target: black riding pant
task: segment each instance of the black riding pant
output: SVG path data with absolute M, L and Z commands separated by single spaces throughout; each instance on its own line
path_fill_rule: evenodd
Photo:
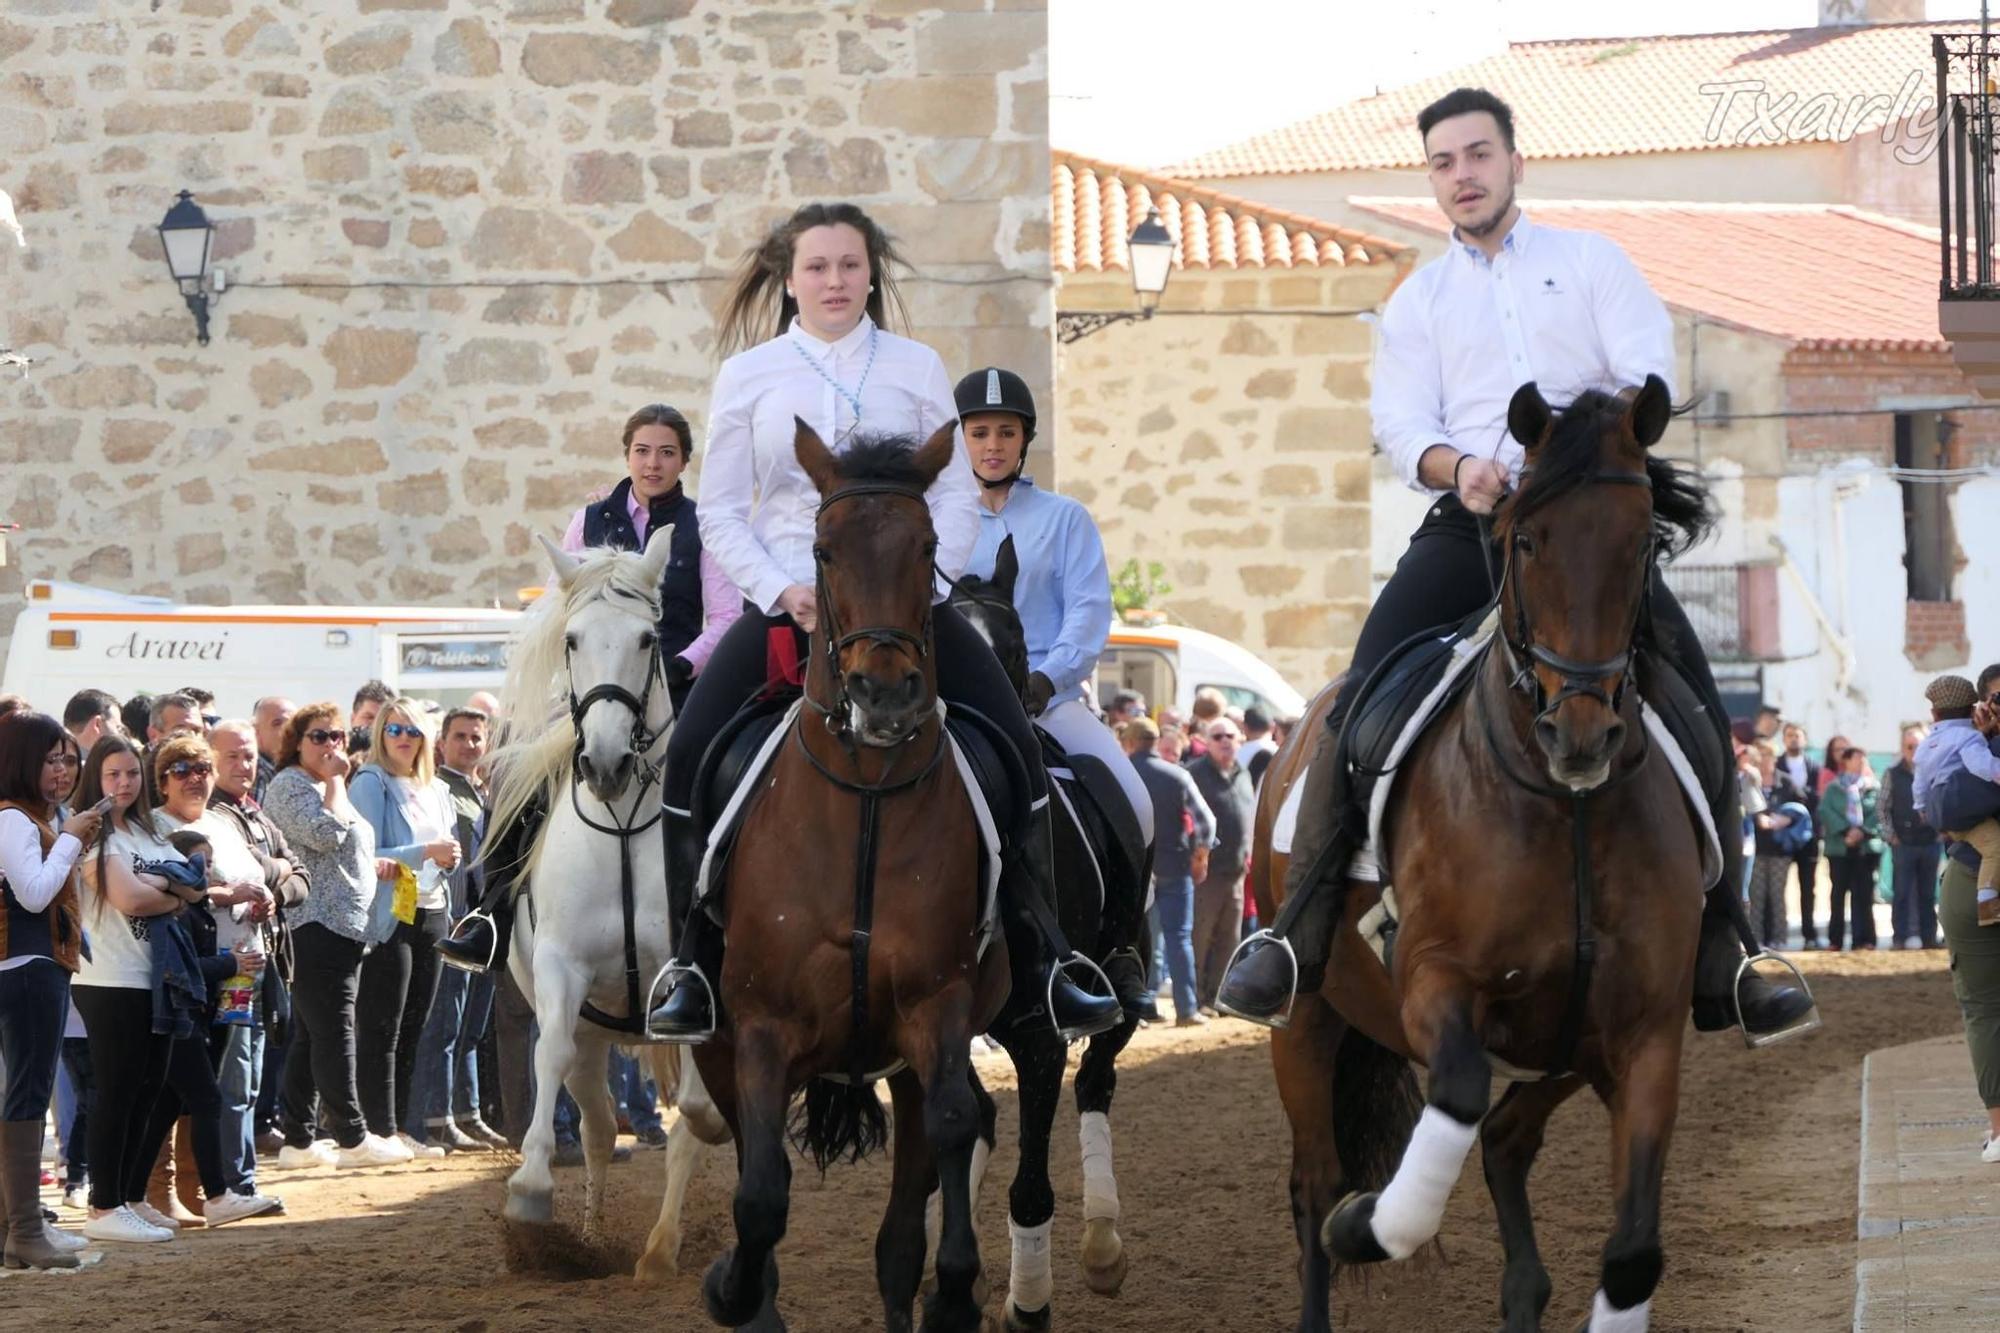
M 668 742 L 663 801 L 671 810 L 690 811 L 697 770 L 710 744 L 731 718 L 767 684 L 768 638 L 773 627 L 791 628 L 804 660 L 809 643 L 787 615 L 767 616 L 747 604 L 743 614 L 727 631 L 697 678 Z M 946 703 L 966 705 L 993 720 L 1020 752 L 1032 789 L 1030 800 L 1038 803 L 1046 796 L 1046 777 L 1031 724 L 997 656 L 960 613 L 941 602 L 933 608 L 937 687 Z

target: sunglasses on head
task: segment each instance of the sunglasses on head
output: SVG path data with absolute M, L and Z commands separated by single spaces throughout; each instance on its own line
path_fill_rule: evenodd
M 383 732 L 386 737 L 393 738 L 409 737 L 416 738 L 422 735 L 421 729 L 417 725 L 392 722 L 384 725 Z
M 218 725 L 223 718 L 218 714 L 205 713 L 201 715 L 203 723 L 208 727 L 212 728 Z
M 317 744 L 344 747 L 347 739 L 345 731 L 314 728 L 303 733 L 303 738 Z
M 213 774 L 213 765 L 207 762 L 182 760 L 170 764 L 165 771 L 175 780 L 185 780 L 191 777 L 205 777 Z

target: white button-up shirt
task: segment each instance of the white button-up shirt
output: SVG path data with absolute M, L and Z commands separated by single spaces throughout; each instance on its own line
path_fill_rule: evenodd
M 836 454 L 858 435 L 913 435 L 919 444 L 957 416 L 950 382 L 939 355 L 923 344 L 878 329 L 865 314 L 858 326 L 835 344 L 823 343 L 794 322 L 788 332 L 725 360 L 714 383 L 699 519 L 703 544 L 752 603 L 772 615 L 786 586 L 812 583 L 818 490 L 796 459 L 794 417 L 802 418 Z M 958 447 L 927 493 L 937 540 L 936 565 L 949 578 L 961 574 L 979 533 L 978 486 L 963 447 Z M 858 425 L 849 395 L 858 396 L 862 411 Z M 870 366 L 870 334 L 876 342 Z
M 1455 234 L 1447 252 L 1414 272 L 1392 296 L 1383 314 L 1373 373 L 1371 407 L 1376 442 L 1413 489 L 1437 494 L 1417 478 L 1419 459 L 1433 445 L 1444 444 L 1477 457 L 1498 459 L 1517 480 L 1524 450 L 1506 431 L 1510 399 L 1521 385 L 1534 380 L 1547 400 L 1559 409 L 1587 388 L 1613 392 L 1657 374 L 1671 387 L 1675 353 L 1671 318 L 1638 270 L 1616 243 L 1596 233 L 1536 226 L 1522 212 L 1493 260 Z

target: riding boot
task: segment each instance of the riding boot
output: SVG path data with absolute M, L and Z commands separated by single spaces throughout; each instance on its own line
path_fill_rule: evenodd
M 1336 760 L 1334 734 L 1328 731 L 1306 773 L 1285 887 L 1285 898 L 1266 936 L 1253 938 L 1242 947 L 1221 981 L 1216 1001 L 1219 1011 L 1267 1026 L 1281 1026 L 1293 993 L 1312 993 L 1320 988 L 1342 902 L 1341 886 L 1359 838 L 1353 828 L 1342 767 Z
M 1104 959 L 1103 970 L 1126 1015 L 1137 1022 L 1159 1023 L 1163 1020 L 1157 1007 L 1157 991 L 1146 983 L 1146 965 L 1138 947 L 1143 929 L 1145 891 L 1151 880 L 1154 847 L 1148 842 L 1138 871 L 1136 892 L 1129 890 L 1116 896 L 1126 901 L 1112 902 L 1113 894 L 1108 888 L 1104 923 L 1105 937 L 1114 940 L 1132 940 L 1131 944 L 1116 949 Z
M 76 1253 L 56 1247 L 50 1240 L 39 1197 L 40 1155 L 43 1132 L 42 1119 L 0 1121 L 0 1205 L 6 1213 L 6 1237 L 0 1259 L 6 1268 L 75 1268 L 81 1265 Z
M 1743 882 L 1742 817 L 1732 782 L 1728 795 L 1713 810 L 1722 848 L 1722 875 L 1705 896 L 1696 960 L 1693 1015 L 1697 1031 L 1721 1031 L 1740 1024 L 1748 1037 L 1769 1037 L 1806 1024 L 1815 1009 L 1815 1001 L 1804 985 L 1780 985 L 1742 966 L 1747 950 L 1759 952 L 1745 915 L 1739 888 Z
M 455 925 L 449 937 L 435 946 L 440 959 L 449 965 L 477 974 L 505 966 L 510 940 L 517 885 L 525 884 L 528 857 L 547 812 L 540 797 L 532 799 L 484 854 L 484 891 L 476 907 Z
M 1066 967 L 1088 961 L 1068 947 L 1053 907 L 1052 848 L 1046 807 L 1034 813 L 1010 844 L 1000 884 L 1000 912 L 1009 947 L 1014 993 L 1010 1008 L 1018 1022 L 1044 1013 L 1066 1042 L 1080 1040 L 1117 1026 L 1124 1018 L 1118 997 L 1087 992 L 1067 978 Z
M 654 1039 L 679 1044 L 700 1044 L 713 1035 L 719 1008 L 713 980 L 720 977 L 724 938 L 722 928 L 693 897 L 707 841 L 694 817 L 668 809 L 663 816 L 670 918 L 684 923 L 674 958 L 666 966 L 669 988 L 663 1000 L 647 1016 L 648 1031 Z

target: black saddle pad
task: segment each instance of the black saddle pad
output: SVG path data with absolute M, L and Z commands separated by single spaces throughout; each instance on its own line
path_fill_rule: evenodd
M 1636 683 L 1643 698 L 1651 705 L 1688 760 L 1712 808 L 1720 804 L 1725 796 L 1734 799 L 1734 748 L 1726 739 L 1727 719 L 1715 719 L 1703 702 L 1702 694 L 1687 677 L 1683 668 L 1659 649 L 1649 646 L 1642 649 Z M 1734 829 L 1717 829 L 1719 838 L 1732 837 Z
M 1417 710 L 1445 674 L 1460 638 L 1459 627 L 1449 626 L 1405 640 L 1359 687 L 1361 691 L 1349 710 L 1347 724 L 1340 738 L 1339 761 L 1346 767 L 1350 803 L 1364 821 L 1375 782 L 1387 774 L 1390 752 Z M 1440 702 L 1439 712 L 1462 692 L 1477 673 L 1470 667 L 1458 675 L 1449 697 Z
M 735 714 L 710 743 L 697 770 L 692 811 L 699 826 L 709 831 L 726 807 L 753 759 L 798 696 L 795 692 L 753 699 Z

